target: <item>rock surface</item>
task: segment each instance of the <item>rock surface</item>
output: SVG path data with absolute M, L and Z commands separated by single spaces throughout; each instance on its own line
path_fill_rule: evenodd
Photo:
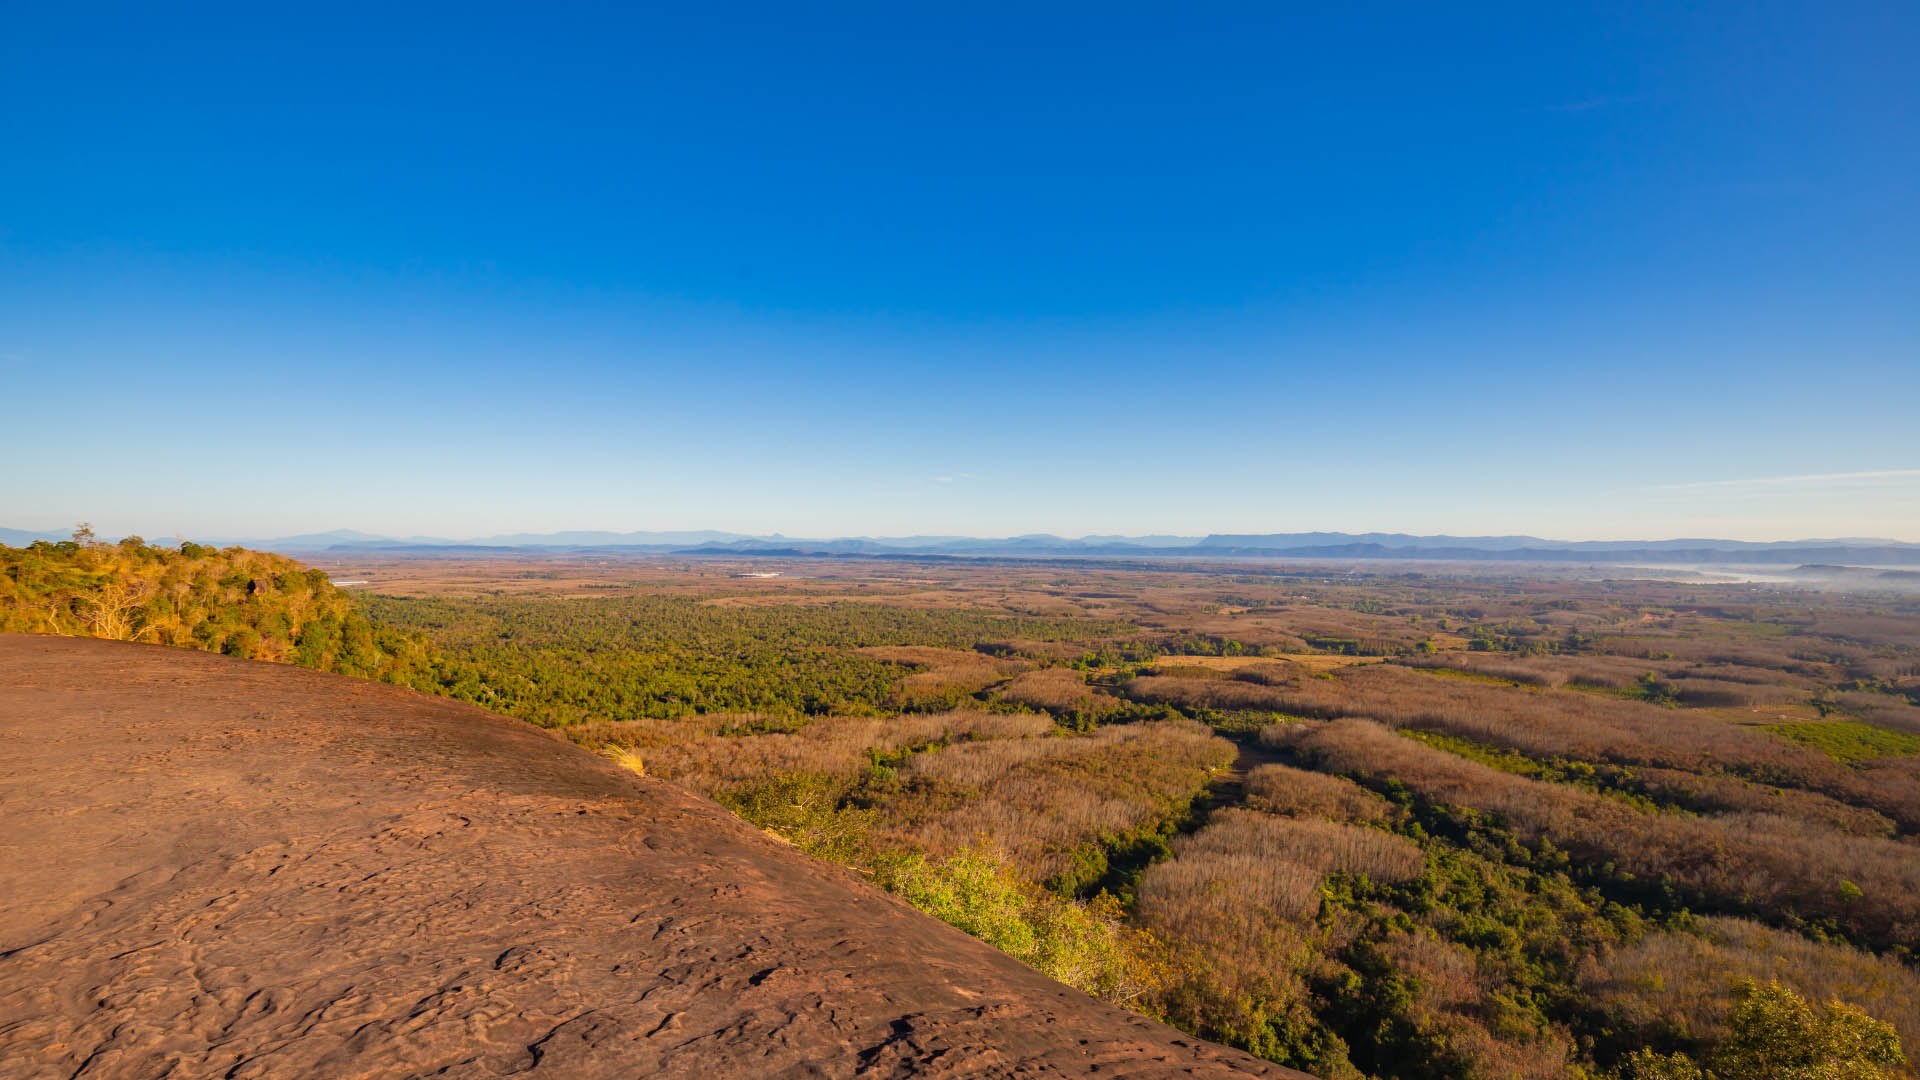
M 464 705 L 369 682 L 182 650 L 78 639 L 0 635 L 0 1077 L 486 1077 L 536 1072 L 553 1077 L 1299 1076 L 1071 992 L 854 878 L 850 872 L 812 861 L 672 784 L 636 777 L 529 726 Z

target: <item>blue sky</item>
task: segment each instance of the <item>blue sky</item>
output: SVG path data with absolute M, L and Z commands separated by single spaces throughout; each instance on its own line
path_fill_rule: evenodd
M 12 6 L 0 24 L 0 525 L 45 529 L 86 517 L 108 532 L 267 535 L 340 527 L 455 536 L 560 528 L 780 530 L 792 535 L 1387 530 L 1591 537 L 1920 535 L 1920 20 L 1911 3 L 1810 5 L 1343 5 L 1337 14 L 1259 5 L 718 6 L 654 13 L 618 6 Z

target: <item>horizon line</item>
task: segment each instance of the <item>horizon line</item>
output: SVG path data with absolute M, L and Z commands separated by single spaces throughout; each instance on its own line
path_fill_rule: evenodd
M 948 533 L 847 533 L 806 536 L 777 531 L 758 533 L 709 528 L 616 529 L 612 528 L 559 528 L 542 531 L 523 530 L 464 537 L 390 534 L 341 527 L 270 535 L 221 535 L 213 529 L 197 535 L 238 544 L 277 543 L 299 538 L 338 536 L 360 542 L 426 546 L 556 546 L 579 547 L 585 544 L 538 544 L 539 539 L 574 534 L 600 534 L 611 537 L 663 536 L 697 534 L 740 540 L 804 543 L 938 541 L 1004 542 L 1026 540 L 1055 540 L 1067 543 L 1165 541 L 1186 541 L 1178 546 L 1197 545 L 1214 538 L 1321 537 L 1361 540 L 1369 537 L 1432 541 L 1526 541 L 1554 545 L 1615 544 L 1621 545 L 1690 543 L 1756 545 L 1881 545 L 1920 546 L 1920 541 L 1880 536 L 1822 537 L 1807 536 L 1752 539 L 1706 536 L 1681 536 L 1608 539 L 1566 539 L 1523 533 L 1421 533 L 1380 530 L 1357 532 L 1322 529 L 1255 532 L 1243 531 L 1194 534 L 1159 532 L 1136 533 L 1098 532 L 1075 535 L 1047 532 L 1030 532 L 995 535 Z M 27 529 L 0 527 L 0 533 L 15 533 L 38 538 L 67 538 L 75 529 Z M 186 542 L 196 536 L 174 531 L 158 535 Z M 488 543 L 510 537 L 526 537 L 526 544 Z M 131 536 L 147 537 L 146 533 L 131 530 L 113 537 L 115 541 Z

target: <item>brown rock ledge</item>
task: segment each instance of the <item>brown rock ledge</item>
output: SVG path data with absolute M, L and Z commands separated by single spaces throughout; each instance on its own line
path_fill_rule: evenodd
M 831 867 L 806 859 L 690 793 L 630 774 L 524 724 L 460 704 L 370 682 L 182 650 L 90 640 L 0 635 L 0 1077 L 486 1077 L 536 1072 L 554 1077 L 1293 1076 L 1297 1074 L 1090 1000 Z

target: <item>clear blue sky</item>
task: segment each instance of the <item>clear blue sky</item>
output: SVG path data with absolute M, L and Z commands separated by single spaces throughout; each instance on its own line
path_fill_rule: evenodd
M 0 24 L 0 525 L 39 529 L 91 518 L 104 532 L 267 535 L 334 527 L 458 536 L 566 528 L 714 528 L 807 535 L 1370 530 L 1543 534 L 1548 537 L 1920 535 L 1920 5 L 1888 4 L 1329 5 L 1338 15 L 1261 5 L 691 5 L 653 14 L 618 5 L 7 5 Z

